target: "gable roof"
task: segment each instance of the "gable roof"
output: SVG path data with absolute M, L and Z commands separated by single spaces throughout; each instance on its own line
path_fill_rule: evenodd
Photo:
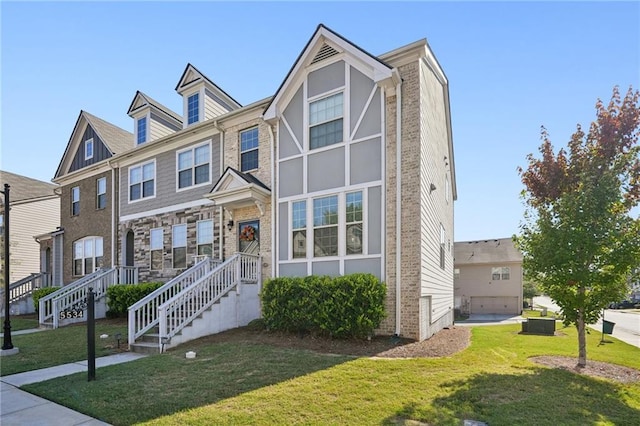
M 181 116 L 174 112 L 170 109 L 162 104 L 156 101 L 149 96 L 138 90 L 136 93 L 128 110 L 127 113 L 130 116 L 136 112 L 136 110 L 149 106 L 153 108 L 158 109 L 182 124 L 182 120 Z
M 231 181 L 235 181 L 240 184 L 239 179 L 243 181 L 245 185 L 250 184 L 263 188 L 264 190 L 271 191 L 270 188 L 257 178 L 251 174 L 242 172 L 234 168 L 228 166 L 213 187 L 210 193 L 214 193 L 222 189 L 228 189 L 228 184 L 225 188 L 225 182 L 230 183 Z M 236 185 L 231 184 L 230 187 L 235 187 Z
M 54 179 L 63 175 L 71 162 L 80 144 L 81 133 L 85 128 L 85 124 L 92 127 L 102 142 L 112 155 L 126 151 L 133 148 L 133 134 L 83 110 L 81 110 L 54 177 Z
M 374 81 L 377 82 L 392 77 L 392 67 L 377 57 L 356 45 L 344 37 L 320 23 L 315 31 L 301 52 L 265 110 L 264 116 L 267 120 L 275 117 L 276 113 L 274 105 L 281 99 L 285 88 L 292 82 L 304 66 L 318 62 L 325 58 L 329 57 L 342 52 L 348 52 L 374 69 Z
M 500 239 L 496 239 L 462 242 L 454 242 L 454 264 L 458 265 L 475 264 L 491 264 L 517 262 L 522 262 L 523 257 L 521 253 L 515 246 L 512 238 L 504 238 Z
M 5 183 L 10 185 L 9 191 L 10 197 L 10 203 L 31 200 L 35 200 L 40 198 L 57 197 L 54 191 L 59 186 L 54 184 L 38 180 L 24 176 L 5 171 L 0 171 L 0 182 L 3 186 Z
M 187 88 L 192 85 L 202 81 L 217 92 L 216 95 L 220 95 L 222 99 L 233 107 L 241 109 L 242 105 L 202 73 L 194 66 L 192 64 L 188 63 L 179 81 L 176 86 L 175 90 L 180 93 Z

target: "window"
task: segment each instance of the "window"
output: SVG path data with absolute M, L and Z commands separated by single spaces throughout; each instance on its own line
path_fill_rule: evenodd
M 141 144 L 146 142 L 147 140 L 147 119 L 146 117 L 142 117 L 137 120 L 137 132 L 136 134 L 137 144 Z
M 187 235 L 187 224 L 182 224 L 180 225 L 174 225 L 172 231 L 172 244 L 173 266 L 174 269 L 181 269 L 186 268 L 186 257 Z
M 210 182 L 210 146 L 208 143 L 198 146 L 194 148 L 179 152 L 177 156 L 178 182 L 178 188 L 180 189 L 198 185 L 205 184 Z
M 362 240 L 363 232 L 363 209 L 362 192 L 346 193 L 346 254 L 362 254 L 363 250 Z
M 306 201 L 292 202 L 292 236 L 293 258 L 306 258 L 306 246 L 307 242 L 306 235 Z
M 162 228 L 156 228 L 150 230 L 150 244 L 151 270 L 163 270 L 163 250 L 164 246 L 163 237 L 164 237 Z
M 76 241 L 73 245 L 73 276 L 82 276 L 93 272 L 99 269 L 103 266 L 103 237 L 89 237 Z
M 338 93 L 313 102 L 309 106 L 309 118 L 310 132 L 309 137 L 310 145 L 310 149 L 318 148 L 342 142 L 343 138 L 343 93 Z
M 492 280 L 496 281 L 499 280 L 510 280 L 510 268 L 508 267 L 493 267 L 492 270 Z
M 440 267 L 441 269 L 445 269 L 445 249 L 446 239 L 445 230 L 442 224 L 440 224 Z
M 145 164 L 129 168 L 129 200 L 132 201 L 138 200 L 144 198 L 153 197 L 155 192 L 155 164 L 153 161 Z
M 459 279 L 460 277 L 460 270 L 459 268 L 455 268 L 454 271 L 454 279 Z
M 80 188 L 78 187 L 73 187 L 71 190 L 71 212 L 72 216 L 76 216 L 79 215 L 80 211 Z
M 241 157 L 240 161 L 241 171 L 246 171 L 256 169 L 258 168 L 258 148 L 259 142 L 258 135 L 258 127 L 244 131 L 240 133 L 240 147 Z
M 212 257 L 213 249 L 213 241 L 214 237 L 213 226 L 213 220 L 208 220 L 206 221 L 201 221 L 197 222 L 197 231 L 196 235 L 197 245 L 197 256 L 207 256 Z
M 199 121 L 199 95 L 200 94 L 196 93 L 188 97 L 187 104 L 187 108 L 188 124 L 192 124 Z
M 96 209 L 104 209 L 106 206 L 106 176 L 101 178 L 97 179 L 96 202 Z
M 338 254 L 338 196 L 336 195 L 313 200 L 314 252 L 316 257 L 329 256 L 334 256 Z
M 88 160 L 93 158 L 94 152 L 94 147 L 93 138 L 92 138 L 85 141 L 85 160 Z

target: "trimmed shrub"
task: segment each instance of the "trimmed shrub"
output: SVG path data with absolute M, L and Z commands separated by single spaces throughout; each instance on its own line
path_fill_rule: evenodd
M 165 284 L 161 282 L 150 282 L 128 285 L 120 285 L 112 286 L 107 289 L 107 302 L 109 309 L 106 315 L 110 318 L 121 317 L 126 317 L 128 312 L 128 308 L 135 303 Z
M 33 290 L 32 295 L 35 311 L 37 314 L 39 311 L 39 300 L 44 297 L 60 289 L 62 287 L 46 287 L 42 288 Z
M 307 332 L 314 332 L 341 338 L 363 338 L 371 335 L 385 316 L 384 303 L 386 292 L 386 286 L 371 274 L 358 273 L 334 278 L 326 276 L 290 277 L 274 278 L 266 282 L 260 295 L 262 303 L 264 323 L 269 329 L 302 333 Z

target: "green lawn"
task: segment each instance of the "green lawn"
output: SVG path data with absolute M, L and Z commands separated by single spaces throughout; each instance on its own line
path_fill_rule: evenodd
M 97 381 L 88 382 L 86 372 L 22 387 L 29 391 L 115 425 L 127 425 L 137 423 L 168 425 L 183 424 L 207 425 L 212 424 L 327 424 L 334 425 L 409 424 L 410 419 L 432 425 L 460 425 L 462 419 L 480 420 L 493 425 L 640 425 L 640 383 L 624 384 L 577 375 L 565 370 L 544 368 L 527 360 L 530 356 L 554 354 L 576 357 L 577 337 L 573 328 L 560 328 L 557 336 L 521 335 L 518 324 L 474 327 L 471 347 L 451 357 L 432 359 L 378 359 L 338 356 L 245 343 L 206 344 L 195 341 L 167 353 L 123 364 L 97 369 Z M 600 333 L 591 332 L 588 337 L 588 359 L 616 363 L 640 369 L 640 349 L 608 336 L 606 344 L 600 344 Z M 185 359 L 186 350 L 197 352 L 196 359 Z
M 27 315 L 15 315 L 17 316 L 10 315 L 9 318 L 12 332 L 21 330 L 38 328 L 39 324 L 37 314 L 31 314 Z M 4 323 L 5 319 L 4 317 L 0 317 L 0 328 L 4 333 Z

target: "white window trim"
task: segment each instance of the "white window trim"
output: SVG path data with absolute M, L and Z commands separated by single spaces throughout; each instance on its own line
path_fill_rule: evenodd
M 106 208 L 107 198 L 107 181 L 106 177 L 101 177 L 96 180 L 96 209 L 102 209 Z M 100 207 L 99 204 L 99 199 L 100 195 L 104 195 L 105 197 L 105 207 Z M 104 192 L 100 192 L 100 182 L 104 180 L 104 188 L 105 188 Z
M 239 147 L 238 145 L 239 155 L 239 170 L 242 172 L 248 172 L 259 169 L 260 163 L 259 154 L 260 156 L 260 134 L 259 127 L 260 126 L 257 125 L 244 129 L 238 132 L 238 139 Z M 242 151 L 242 134 L 246 132 L 253 131 L 254 129 L 258 131 L 258 143 L 257 147 L 250 149 L 252 150 Z M 246 153 L 252 152 L 253 151 L 258 151 L 258 167 L 252 169 L 242 170 L 242 155 Z
M 175 162 L 175 188 L 176 192 L 180 192 L 212 184 L 212 145 L 211 140 L 208 140 L 203 143 L 198 144 L 178 151 L 176 151 Z M 188 186 L 183 188 L 179 188 L 179 155 L 184 152 L 191 151 L 195 154 L 195 149 L 205 145 L 209 146 L 209 180 L 200 184 Z M 195 169 L 195 164 L 191 168 L 192 170 Z M 193 155 L 194 163 L 195 163 L 195 155 Z M 193 176 L 194 180 L 195 182 L 195 176 Z
M 171 262 L 171 269 L 185 269 L 183 268 L 175 268 L 175 257 L 174 250 L 177 248 L 185 248 L 185 268 L 188 267 L 187 254 L 188 256 L 188 228 L 187 224 L 174 224 L 171 229 L 171 253 L 172 257 Z M 184 227 L 185 231 L 185 245 L 176 246 L 175 244 L 174 231 L 176 227 Z
M 215 239 L 215 223 L 213 219 L 207 219 L 203 220 L 196 221 L 196 237 L 195 241 L 196 251 L 195 255 L 198 256 L 198 252 L 199 246 L 211 244 L 212 252 L 212 258 L 213 256 L 214 245 Z M 199 223 L 207 222 L 211 223 L 211 241 L 204 243 L 199 243 L 200 232 L 199 231 Z
M 84 159 L 87 160 L 92 159 L 94 156 L 95 146 L 93 137 L 84 141 L 84 149 L 85 155 Z M 89 156 L 88 152 L 87 147 L 91 145 L 91 153 Z
M 133 165 L 129 166 L 127 170 L 127 179 L 128 183 L 127 188 L 127 195 L 128 203 L 131 204 L 139 202 L 156 198 L 157 190 L 157 174 L 156 159 L 154 159 Z M 131 169 L 140 167 L 142 169 L 144 165 L 154 163 L 154 191 L 152 196 L 145 197 L 141 195 L 141 198 L 134 200 L 130 200 L 131 191 L 130 193 L 131 181 Z M 145 182 L 143 180 L 141 183 Z
M 204 88 L 184 93 L 183 98 L 183 110 L 184 114 L 183 125 L 183 129 L 191 126 L 196 125 L 204 121 L 204 105 L 205 95 Z M 190 124 L 188 123 L 189 119 L 188 112 L 188 103 L 189 97 L 198 94 L 198 120 Z
M 164 228 L 151 228 L 149 236 L 149 270 L 160 270 L 164 269 Z M 153 264 L 152 259 L 152 251 L 161 251 L 162 257 L 162 265 L 161 269 L 152 269 Z M 161 235 L 161 246 L 159 249 L 153 247 L 152 242 L 152 236 L 155 231 L 160 231 Z
M 80 215 L 80 198 L 81 200 L 80 188 L 79 186 L 75 186 L 71 188 L 71 195 L 70 193 L 71 201 L 71 216 L 76 216 Z M 78 212 L 74 214 L 74 204 L 78 203 Z M 77 192 L 78 196 L 77 200 L 74 200 L 74 190 L 77 189 Z
M 348 92 L 346 84 L 342 86 L 306 99 L 306 107 L 304 113 L 303 125 L 305 129 L 303 137 L 304 139 L 305 151 L 315 153 L 342 146 L 347 144 L 349 139 L 348 134 L 349 123 L 347 119 L 347 112 L 350 107 L 348 100 L 349 96 L 347 94 Z M 315 148 L 310 147 L 311 138 L 310 137 L 310 129 L 317 126 L 328 122 L 337 120 L 338 118 L 317 123 L 311 125 L 310 120 L 310 105 L 315 102 L 332 96 L 339 93 L 343 93 L 343 109 L 341 117 L 343 121 L 343 134 L 342 141 L 337 143 Z
M 102 257 L 104 262 L 104 238 L 100 236 L 88 236 L 74 241 L 72 245 L 72 276 L 76 277 L 83 276 L 90 274 L 97 270 L 96 265 L 96 257 Z M 92 244 L 93 256 L 90 258 L 93 259 L 93 265 L 94 271 L 87 272 L 85 269 L 85 259 L 88 259 L 84 255 L 85 242 L 92 240 Z M 82 251 L 83 255 L 80 259 L 82 259 L 82 275 L 75 275 L 75 261 L 79 259 L 75 257 L 76 253 L 75 248 L 77 243 L 80 243 L 82 247 Z M 97 240 L 100 240 L 102 244 L 102 256 L 96 256 L 96 244 Z

